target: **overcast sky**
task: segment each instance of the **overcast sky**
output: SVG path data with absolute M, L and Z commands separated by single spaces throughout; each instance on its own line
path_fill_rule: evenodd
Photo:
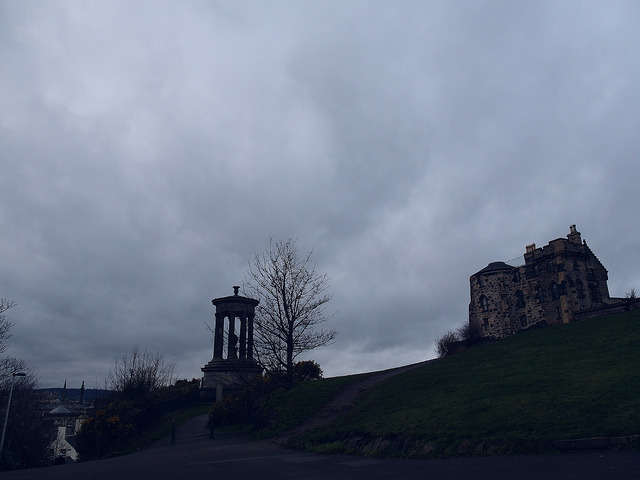
M 297 238 L 302 254 L 313 247 L 317 270 L 330 276 L 334 318 L 328 326 L 340 332 L 334 345 L 311 354 L 329 376 L 383 369 L 434 357 L 434 339 L 468 320 L 469 276 L 491 262 L 521 257 L 527 245 L 566 236 L 574 223 L 608 271 L 612 297 L 640 288 L 640 97 L 640 3 L 636 1 L 437 1 L 66 1 L 0 1 L 0 295 L 19 304 L 7 314 L 15 324 L 7 353 L 35 365 L 42 386 L 102 386 L 110 365 L 135 344 L 164 353 L 181 378 L 201 377 L 200 368 L 212 358 L 212 338 L 206 326 L 215 312 L 210 299 L 233 294 L 232 286 L 241 284 L 248 260 L 275 239 Z

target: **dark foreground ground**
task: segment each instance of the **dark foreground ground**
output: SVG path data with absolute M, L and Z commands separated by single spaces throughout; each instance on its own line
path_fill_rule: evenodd
M 311 454 L 289 450 L 269 440 L 253 441 L 248 437 L 236 434 L 220 434 L 210 440 L 205 428 L 206 416 L 193 419 L 178 430 L 175 445 L 171 446 L 168 438 L 141 452 L 107 460 L 1 473 L 1 479 L 102 480 L 148 479 L 159 480 L 188 479 L 192 480 L 217 479 L 348 479 L 352 480 L 395 479 L 525 479 L 561 480 L 574 479 L 640 479 L 640 451 L 613 452 L 601 451 L 575 452 L 565 454 L 424 460 L 376 459 L 340 455 L 332 456 Z

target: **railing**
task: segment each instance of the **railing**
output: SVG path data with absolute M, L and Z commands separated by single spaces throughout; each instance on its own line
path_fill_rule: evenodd
M 504 261 L 505 264 L 515 267 L 519 267 L 525 265 L 524 256 L 525 255 L 520 256 L 510 260 Z

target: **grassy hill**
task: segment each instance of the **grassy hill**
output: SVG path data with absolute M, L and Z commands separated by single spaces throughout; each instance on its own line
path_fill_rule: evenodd
M 333 423 L 294 438 L 294 443 L 316 451 L 331 452 L 356 452 L 380 455 L 439 456 L 547 451 L 554 441 L 573 438 L 630 436 L 640 434 L 640 311 L 521 333 L 490 345 L 483 345 L 386 380 L 363 395 L 353 409 Z M 281 411 L 295 410 L 301 399 L 295 389 L 279 400 Z M 314 396 L 312 390 L 324 391 L 323 380 L 305 386 L 304 395 L 307 399 Z M 336 379 L 327 379 L 326 383 L 335 386 Z

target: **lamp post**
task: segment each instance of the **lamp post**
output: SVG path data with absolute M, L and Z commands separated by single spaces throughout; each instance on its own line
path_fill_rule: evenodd
M 2 455 L 8 418 L 9 414 L 9 410 L 11 402 L 15 378 L 17 376 L 23 377 L 27 374 L 23 372 L 14 372 L 12 375 L 10 391 L 7 403 L 5 414 L 4 422 L 2 432 L 0 439 L 0 457 Z

